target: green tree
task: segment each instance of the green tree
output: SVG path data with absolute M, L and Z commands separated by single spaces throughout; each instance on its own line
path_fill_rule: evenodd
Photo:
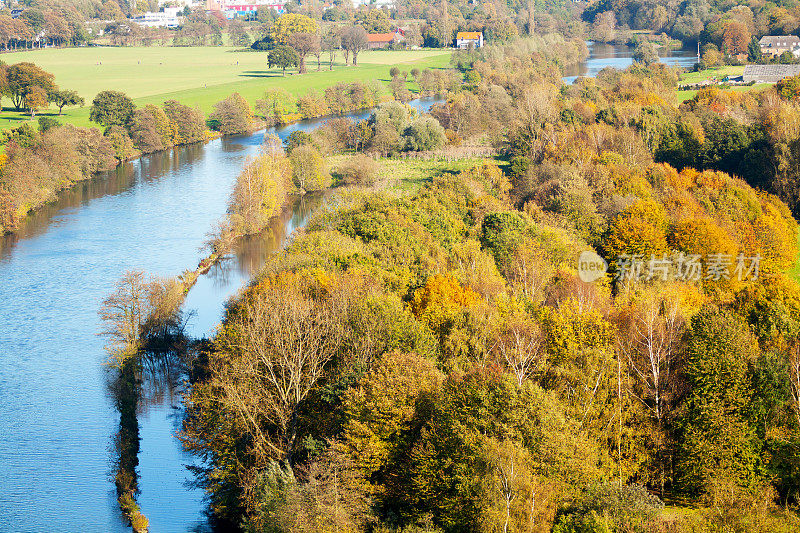
M 437 120 L 430 116 L 420 116 L 412 121 L 410 125 L 405 130 L 403 134 L 406 146 L 406 150 L 415 151 L 428 151 L 435 150 L 443 146 L 446 141 L 444 130 Z
M 65 90 L 59 90 L 53 91 L 50 95 L 50 101 L 58 107 L 59 111 L 60 116 L 64 107 L 69 106 L 82 106 L 85 104 L 85 100 L 76 91 L 63 89 Z
M 290 156 L 293 172 L 293 183 L 302 191 L 315 191 L 322 190 L 330 186 L 331 178 L 325 166 L 324 158 L 316 148 L 309 144 L 304 144 L 297 147 L 292 150 Z
M 712 307 L 705 307 L 692 320 L 687 350 L 685 374 L 690 388 L 685 404 L 685 412 L 682 425 L 680 471 L 683 487 L 693 491 L 702 491 L 712 482 L 732 482 L 741 486 L 752 486 L 759 482 L 759 460 L 756 436 L 747 419 L 748 407 L 752 393 L 747 369 L 759 354 L 758 346 L 746 323 L 739 317 L 727 311 Z
M 759 42 L 759 40 L 755 37 L 753 37 L 748 45 L 747 51 L 748 55 L 748 62 L 753 63 L 759 63 L 763 60 L 763 56 Z
M 278 67 L 281 68 L 284 76 L 286 68 L 292 66 L 296 67 L 299 63 L 300 59 L 296 51 L 292 47 L 284 45 L 279 45 L 271 50 L 268 55 L 268 68 Z
M 116 125 L 127 127 L 129 125 L 136 107 L 132 100 L 124 93 L 119 91 L 107 90 L 97 94 L 92 103 L 89 119 L 106 127 L 110 127 Z

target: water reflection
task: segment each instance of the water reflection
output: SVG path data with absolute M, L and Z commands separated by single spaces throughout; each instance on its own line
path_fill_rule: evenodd
M 109 474 L 109 438 L 120 433 L 118 398 L 108 382 L 107 355 L 97 332 L 102 329 L 96 312 L 125 270 L 139 270 L 170 277 L 198 263 L 206 233 L 224 215 L 229 191 L 246 158 L 257 153 L 264 132 L 253 135 L 216 140 L 143 157 L 61 193 L 57 201 L 29 216 L 18 233 L 0 239 L 0 405 L 0 505 L 3 531 L 130 531 L 120 516 L 113 479 Z M 125 463 L 138 472 L 139 503 L 154 532 L 204 531 L 207 527 L 203 493 L 186 485 L 191 476 L 184 466 L 193 462 L 174 437 L 180 426 L 180 399 L 183 391 L 181 362 L 147 362 L 137 374 L 140 383 L 134 413 L 138 437 L 138 464 Z M 242 241 L 221 267 L 199 281 L 186 300 L 185 309 L 199 311 L 185 330 L 193 338 L 209 337 L 222 316 L 225 301 L 246 283 L 269 255 L 280 249 L 286 237 L 303 224 L 322 200 L 308 195 L 274 224 L 269 233 Z M 313 129 L 320 120 L 275 130 L 281 139 L 298 129 Z M 122 455 L 118 445 L 111 453 L 116 468 Z M 424 109 L 436 100 L 415 103 Z
M 564 71 L 564 83 L 572 84 L 578 77 L 596 77 L 599 72 L 607 67 L 611 67 L 623 70 L 633 64 L 633 47 L 623 45 L 588 42 L 589 57 L 584 61 L 568 67 Z M 659 49 L 660 61 L 668 65 L 689 68 L 693 67 L 696 61 L 696 52 L 688 49 L 669 50 Z
M 35 237 L 62 223 L 74 209 L 88 207 L 93 200 L 126 192 L 136 185 L 142 185 L 163 178 L 165 174 L 178 171 L 183 165 L 200 162 L 205 154 L 204 144 L 195 144 L 144 156 L 138 159 L 126 162 L 112 170 L 101 173 L 92 179 L 81 182 L 70 188 L 58 193 L 56 200 L 38 209 L 23 220 L 18 231 L 12 234 L 0 235 L 0 262 L 11 253 L 14 246 L 21 241 Z M 230 151 L 244 148 L 238 145 L 231 145 Z

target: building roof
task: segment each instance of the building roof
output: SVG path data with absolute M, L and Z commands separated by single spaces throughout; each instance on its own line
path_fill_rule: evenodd
M 395 38 L 396 33 L 392 32 L 393 33 L 368 34 L 367 37 L 369 43 L 384 43 L 393 42 Z
M 745 79 L 749 78 L 763 80 L 767 81 L 772 79 L 777 80 L 800 74 L 800 65 L 794 64 L 788 64 L 786 65 L 747 65 L 744 70 L 743 75 Z
M 457 32 L 457 40 L 478 40 L 482 37 L 482 32 Z
M 759 43 L 762 47 L 781 47 L 792 46 L 800 44 L 800 40 L 797 36 L 791 35 L 786 36 L 766 36 L 762 37 Z

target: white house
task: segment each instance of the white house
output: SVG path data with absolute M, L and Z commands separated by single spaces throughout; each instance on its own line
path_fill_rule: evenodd
M 163 11 L 157 12 L 147 12 L 142 15 L 134 17 L 130 20 L 141 26 L 150 27 L 159 27 L 176 28 L 180 25 L 179 15 L 183 10 L 177 7 L 166 7 Z
M 796 57 L 800 52 L 800 38 L 793 35 L 787 36 L 765 36 L 760 39 L 759 43 L 762 54 L 766 55 L 779 56 L 787 51 L 792 52 Z
M 458 32 L 456 38 L 456 47 L 460 49 L 477 48 L 483 47 L 484 41 L 482 32 Z

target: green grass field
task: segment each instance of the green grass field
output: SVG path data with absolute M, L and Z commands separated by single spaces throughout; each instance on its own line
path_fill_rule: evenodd
M 358 66 L 344 67 L 342 55 L 338 57 L 333 70 L 327 70 L 324 53 L 322 70 L 317 72 L 316 58 L 307 58 L 308 73 L 301 76 L 288 71 L 285 78 L 278 69 L 268 70 L 266 52 L 238 52 L 232 47 L 84 47 L 4 54 L 2 60 L 8 63 L 29 61 L 54 74 L 59 87 L 77 90 L 87 101 L 85 108 L 66 108 L 61 120 L 81 126 L 88 126 L 89 105 L 94 95 L 103 90 L 112 89 L 124 91 L 140 105 L 152 103 L 159 104 L 171 98 L 209 112 L 214 104 L 237 90 L 252 103 L 269 87 L 282 87 L 295 94 L 302 94 L 311 89 L 321 90 L 340 81 L 369 80 L 388 80 L 390 67 L 396 65 L 403 70 L 448 67 L 450 53 L 437 50 L 407 51 L 365 51 L 360 54 Z M 17 126 L 30 118 L 26 115 L 7 108 L 0 115 L 0 130 Z M 57 116 L 57 112 L 51 109 L 37 115 Z M 10 101 L 5 98 L 3 104 L 10 107 Z
M 682 75 L 680 80 L 681 84 L 695 84 L 710 79 L 714 79 L 721 80 L 727 76 L 738 76 L 742 74 L 744 70 L 744 66 L 720 66 L 696 72 L 689 72 Z M 764 83 L 751 86 L 734 86 L 729 89 L 737 92 L 758 91 L 773 84 Z M 683 102 L 692 99 L 697 94 L 697 90 L 685 90 L 683 91 L 677 91 L 678 102 Z
M 730 90 L 737 92 L 759 91 L 774 85 L 770 83 L 763 83 L 750 86 L 733 86 L 725 90 Z M 696 90 L 686 90 L 677 92 L 678 103 L 693 99 L 695 97 L 698 91 Z
M 686 73 L 681 76 L 681 83 L 690 84 L 698 83 L 704 80 L 715 78 L 720 80 L 728 76 L 737 76 L 742 74 L 744 70 L 744 66 L 723 66 L 719 67 L 715 67 L 696 72 L 690 72 Z

